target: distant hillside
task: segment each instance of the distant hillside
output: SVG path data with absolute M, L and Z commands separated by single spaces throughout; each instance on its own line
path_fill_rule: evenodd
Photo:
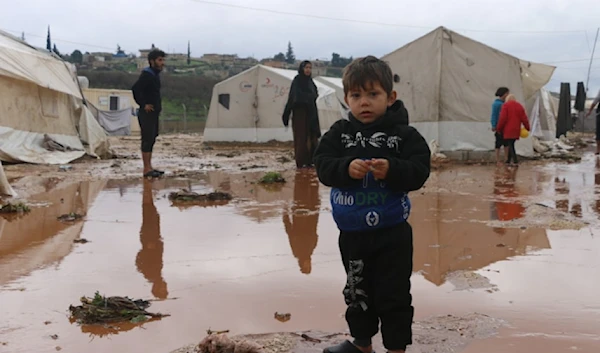
M 162 77 L 163 112 L 162 116 L 166 118 L 179 118 L 183 117 L 183 108 L 182 103 L 186 105 L 188 119 L 201 119 L 206 118 L 207 110 L 209 106 L 212 93 L 212 89 L 218 81 L 217 79 L 201 76 L 188 76 L 172 75 L 165 73 Z M 78 76 L 85 76 L 89 79 L 91 88 L 124 89 L 129 91 L 137 79 L 140 75 L 115 71 L 79 71 Z

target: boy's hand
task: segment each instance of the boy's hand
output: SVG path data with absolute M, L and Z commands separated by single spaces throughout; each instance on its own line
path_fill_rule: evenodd
M 386 159 L 372 159 L 370 162 L 371 170 L 373 174 L 374 177 L 379 180 L 384 180 L 387 176 L 387 175 L 389 168 L 389 161 Z
M 354 159 L 350 164 L 348 170 L 348 172 L 351 178 L 361 180 L 359 179 L 363 179 L 365 175 L 369 172 L 370 168 L 370 161 L 366 161 L 359 159 Z

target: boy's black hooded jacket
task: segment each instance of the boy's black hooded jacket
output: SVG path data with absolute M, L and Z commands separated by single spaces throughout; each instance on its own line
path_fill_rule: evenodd
M 427 143 L 421 134 L 414 128 L 408 125 L 408 114 L 401 100 L 397 100 L 387 111 L 385 115 L 370 124 L 363 124 L 349 113 L 349 120 L 340 120 L 333 124 L 327 133 L 323 135 L 315 152 L 314 161 L 319 179 L 324 185 L 344 189 L 361 187 L 363 181 L 350 178 L 348 171 L 349 165 L 355 159 L 386 158 L 389 162 L 389 170 L 385 182 L 391 190 L 407 192 L 420 189 L 429 177 L 431 152 Z

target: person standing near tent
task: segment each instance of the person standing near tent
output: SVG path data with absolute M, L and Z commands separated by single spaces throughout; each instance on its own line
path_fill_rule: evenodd
M 508 148 L 508 157 L 506 163 L 507 165 L 518 166 L 518 161 L 514 143 L 521 137 L 521 124 L 528 130 L 530 130 L 530 126 L 527 115 L 523 106 L 518 102 L 513 94 L 508 94 L 506 97 L 505 102 L 502 106 L 497 126 L 497 130 L 506 141 Z
M 141 147 L 143 163 L 143 176 L 153 178 L 160 177 L 164 172 L 153 168 L 151 160 L 153 148 L 156 138 L 159 134 L 159 116 L 162 110 L 161 99 L 161 83 L 159 75 L 164 68 L 166 53 L 160 50 L 154 49 L 148 55 L 149 67 L 145 68 L 132 88 L 133 95 L 136 102 L 140 107 L 138 114 L 138 119 L 141 131 Z
M 318 90 L 311 76 L 312 72 L 312 65 L 310 61 L 304 61 L 299 65 L 298 74 L 293 80 L 291 85 L 287 102 L 282 117 L 283 125 L 287 128 L 289 124 L 290 112 L 292 115 L 292 125 L 295 157 L 297 168 L 304 168 L 313 166 L 313 155 L 319 140 L 321 133 L 318 112 L 316 101 L 318 97 Z
M 492 104 L 491 121 L 492 130 L 495 136 L 495 147 L 496 161 L 498 164 L 501 162 L 500 157 L 500 148 L 503 147 L 504 149 L 504 157 L 507 158 L 508 152 L 507 144 L 504 140 L 502 136 L 497 130 L 497 126 L 502 106 L 504 103 L 506 98 L 510 92 L 507 87 L 501 87 L 497 89 L 495 96 L 497 97 Z
M 592 113 L 595 107 L 597 106 L 596 111 L 596 155 L 600 155 L 600 89 L 596 97 L 593 101 L 587 114 L 586 117 L 589 117 Z

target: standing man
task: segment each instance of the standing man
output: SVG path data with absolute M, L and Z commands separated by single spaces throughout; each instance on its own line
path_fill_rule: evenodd
M 132 88 L 134 98 L 136 102 L 140 107 L 138 114 L 138 119 L 141 131 L 141 147 L 143 163 L 143 173 L 144 177 L 156 178 L 161 176 L 165 172 L 154 169 L 151 162 L 153 147 L 159 132 L 159 116 L 162 108 L 161 103 L 161 84 L 159 74 L 164 68 L 166 53 L 160 50 L 154 49 L 148 55 L 149 66 L 144 69 L 139 78 Z
M 598 105 L 596 112 L 596 155 L 600 155 L 600 101 L 600 89 L 598 93 L 598 94 L 595 99 L 594 99 L 586 116 L 587 117 L 589 117 L 592 113 L 595 107 Z
M 504 146 L 504 154 L 505 160 L 507 157 L 507 144 L 503 137 L 497 130 L 497 125 L 499 120 L 500 112 L 506 98 L 510 92 L 507 87 L 501 87 L 497 89 L 495 96 L 497 97 L 492 105 L 491 118 L 491 124 L 492 130 L 495 135 L 495 148 L 496 160 L 497 164 L 501 164 L 500 155 L 500 148 Z

